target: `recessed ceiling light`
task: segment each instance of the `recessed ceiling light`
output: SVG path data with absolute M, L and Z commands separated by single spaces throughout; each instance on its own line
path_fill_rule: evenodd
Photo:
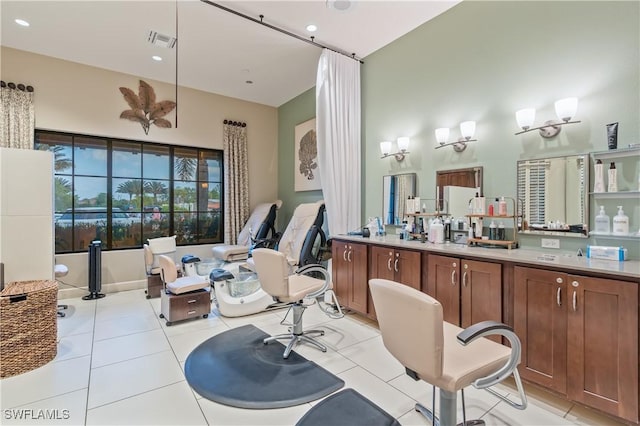
M 353 1 L 345 0 L 326 0 L 326 4 L 328 8 L 334 9 L 340 11 L 345 11 L 349 10 L 354 6 L 354 2 Z
M 26 21 L 21 19 L 15 19 L 15 23 L 16 23 L 21 26 L 28 27 L 30 26 L 29 22 Z
M 251 80 L 246 80 L 245 83 L 248 84 L 253 84 L 253 81 Z
M 309 24 L 308 26 L 307 24 L 306 30 L 310 32 L 314 32 L 317 31 L 317 26 L 313 24 Z
M 155 55 L 151 57 L 153 58 L 152 59 L 156 61 L 161 61 L 163 60 L 162 57 Z

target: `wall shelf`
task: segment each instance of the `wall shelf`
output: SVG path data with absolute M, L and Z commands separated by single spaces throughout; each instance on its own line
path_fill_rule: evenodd
M 636 147 L 624 148 L 613 150 L 594 152 L 590 154 L 596 159 L 602 159 L 621 158 L 640 155 L 640 146 Z
M 589 236 L 599 238 L 616 239 L 639 240 L 640 240 L 640 232 L 631 233 L 626 235 L 615 235 L 611 233 L 599 233 L 594 231 L 590 231 L 592 232 L 589 232 Z
M 591 195 L 595 198 L 604 198 L 617 199 L 636 198 L 640 198 L 640 191 L 620 191 L 616 192 L 590 192 L 589 195 Z

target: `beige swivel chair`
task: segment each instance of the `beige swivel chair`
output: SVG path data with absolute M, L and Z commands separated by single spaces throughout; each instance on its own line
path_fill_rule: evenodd
M 303 342 L 310 343 L 326 353 L 326 347 L 314 339 L 309 335 L 324 335 L 324 330 L 303 330 L 302 317 L 306 307 L 303 303 L 303 299 L 313 299 L 322 295 L 331 286 L 330 278 L 327 271 L 319 265 L 308 265 L 299 269 L 291 275 L 290 265 L 285 254 L 275 250 L 263 248 L 253 249 L 254 266 L 259 277 L 262 289 L 277 301 L 291 304 L 282 324 L 290 327 L 290 333 L 281 334 L 264 339 L 264 344 L 281 339 L 290 339 L 282 357 L 286 359 L 296 343 Z M 321 273 L 325 279 L 320 279 L 305 275 L 310 273 Z M 292 323 L 285 325 L 285 320 L 289 316 L 289 312 L 293 314 Z
M 239 234 L 236 244 L 225 244 L 215 245 L 212 249 L 213 257 L 227 262 L 231 262 L 248 259 L 250 248 L 254 242 L 266 239 L 270 234 L 272 239 L 276 237 L 275 226 L 275 222 L 277 210 L 281 207 L 283 201 L 277 200 L 276 202 L 259 204 L 255 208 Z
M 509 326 L 492 321 L 485 321 L 463 329 L 443 321 L 442 305 L 432 297 L 406 285 L 383 279 L 371 279 L 369 284 L 384 344 L 388 351 L 405 367 L 407 374 L 415 380 L 422 380 L 434 386 L 432 411 L 418 403 L 414 408 L 435 424 L 435 388 L 440 388 L 440 425 L 456 425 L 456 397 L 458 391 L 462 391 L 463 425 L 484 424 L 482 420 L 466 421 L 463 388 L 472 384 L 477 388 L 486 390 L 518 409 L 526 408 L 527 403 L 517 369 L 520 359 L 521 344 L 518 338 Z M 489 388 L 513 374 L 522 402 L 518 403 L 508 399 Z M 511 348 L 482 337 L 491 334 L 502 335 L 510 341 Z

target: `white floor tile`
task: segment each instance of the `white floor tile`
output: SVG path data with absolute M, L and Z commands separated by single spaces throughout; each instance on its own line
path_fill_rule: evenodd
M 341 354 L 368 371 L 386 382 L 405 373 L 404 367 L 388 351 L 384 346 L 381 335 L 370 339 L 350 346 L 339 351 Z
M 213 426 L 222 425 L 226 426 L 243 425 L 252 426 L 259 425 L 263 426 L 272 425 L 276 426 L 289 425 L 293 425 L 312 407 L 308 404 L 304 404 L 297 406 L 277 409 L 261 410 L 244 409 L 226 406 L 203 398 L 197 400 L 206 417 L 209 424 Z
M 226 325 L 221 324 L 214 327 L 168 337 L 172 349 L 179 361 L 185 361 L 190 353 L 199 345 L 215 335 L 228 330 Z
M 326 352 L 322 352 L 315 347 L 307 344 L 304 345 L 298 345 L 295 351 L 302 356 L 309 360 L 314 362 L 328 371 L 335 375 L 352 368 L 356 366 L 354 362 L 345 357 L 341 354 L 329 348 Z
M 316 328 L 325 330 L 325 335 L 320 338 L 323 343 L 335 350 L 339 350 L 360 342 L 370 339 L 379 335 L 379 332 L 368 326 L 345 317 L 345 318 L 332 321 L 320 325 Z
M 211 313 L 207 318 L 200 318 L 183 321 L 174 322 L 171 326 L 166 326 L 166 321 L 160 318 L 159 323 L 164 332 L 168 336 L 173 336 L 190 332 L 218 327 L 228 328 L 225 322 L 219 317 Z
M 94 343 L 92 362 L 92 368 L 95 368 L 110 364 L 156 353 L 169 350 L 170 348 L 168 341 L 161 329 L 151 331 L 133 334 L 100 341 Z
M 498 405 L 491 409 L 491 411 L 481 418 L 485 421 L 487 425 L 503 425 L 507 426 L 532 425 L 544 425 L 548 426 L 563 425 L 572 425 L 576 424 L 562 417 L 548 411 L 534 404 L 530 403 L 525 410 L 518 410 L 510 406 L 504 402 L 500 402 Z
M 90 409 L 126 398 L 184 380 L 184 375 L 172 351 L 167 351 L 97 368 L 93 368 L 91 372 L 88 407 Z
M 13 377 L 2 379 L 0 383 L 0 407 L 14 407 L 83 389 L 88 387 L 89 380 L 90 356 L 71 359 L 49 363 L 37 369 Z
M 160 328 L 160 322 L 158 317 L 153 313 L 136 313 L 119 317 L 114 319 L 96 322 L 94 341 L 103 340 L 135 333 L 153 330 Z
M 82 425 L 85 421 L 87 394 L 87 388 L 16 407 L 9 409 L 3 409 L 2 416 L 2 425 Z
M 65 317 L 57 317 L 57 331 L 58 337 L 63 337 L 78 334 L 93 332 L 96 307 L 96 301 L 84 301 L 75 298 L 58 301 L 61 304 L 67 304 L 68 308 L 60 312 L 65 312 Z
M 153 315 L 154 311 L 150 303 L 146 299 L 138 300 L 122 300 L 110 303 L 103 303 L 104 298 L 98 301 L 96 312 L 96 322 L 114 320 L 118 319 L 124 316 L 131 315 L 132 313 Z
M 184 380 L 180 382 L 173 384 L 93 409 L 88 410 L 86 425 L 206 425 L 207 423 L 193 394 Z
M 376 404 L 392 416 L 397 417 L 405 414 L 415 406 L 415 401 L 382 380 L 360 367 L 355 367 L 337 375 L 345 381 L 345 388 L 352 388 Z
M 91 355 L 93 340 L 93 333 L 84 333 L 82 334 L 76 334 L 63 337 L 59 337 L 57 347 L 57 354 L 53 361 L 55 362 L 68 359 Z

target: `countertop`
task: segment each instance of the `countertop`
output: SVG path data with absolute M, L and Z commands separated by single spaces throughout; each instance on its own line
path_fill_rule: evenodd
M 502 247 L 496 248 L 490 248 L 451 243 L 437 244 L 427 242 L 423 243 L 416 240 L 404 240 L 395 235 L 365 237 L 345 235 L 332 236 L 334 240 L 349 241 L 379 245 L 387 245 L 395 248 L 426 251 L 437 254 L 452 256 L 470 257 L 490 260 L 551 267 L 578 273 L 595 272 L 633 280 L 640 281 L 640 261 L 635 260 L 621 261 L 623 262 L 588 258 L 584 256 L 578 256 L 574 253 L 568 253 L 546 250 L 539 250 L 519 248 L 510 250 Z

